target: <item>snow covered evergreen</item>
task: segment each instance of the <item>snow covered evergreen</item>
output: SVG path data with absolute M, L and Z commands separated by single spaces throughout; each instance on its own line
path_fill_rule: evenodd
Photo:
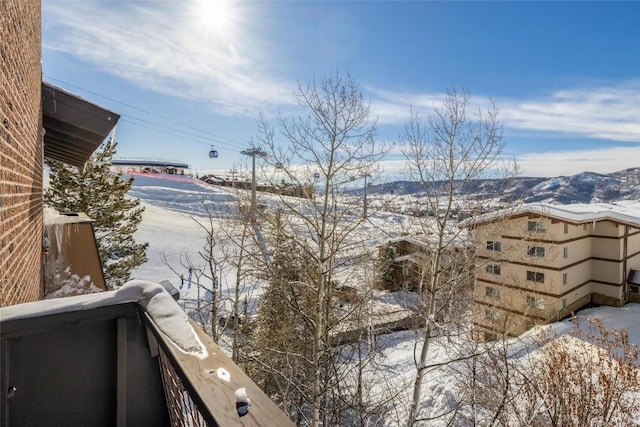
M 44 195 L 45 204 L 62 213 L 73 212 L 82 212 L 95 220 L 94 227 L 98 248 L 107 286 L 112 290 L 121 286 L 131 277 L 131 271 L 147 261 L 146 252 L 148 243 L 137 243 L 133 236 L 141 221 L 144 208 L 140 206 L 140 201 L 126 196 L 133 183 L 133 178 L 123 180 L 121 174 L 110 173 L 111 162 L 116 150 L 116 142 L 111 140 L 106 143 L 81 167 L 70 166 L 53 160 L 48 162 L 50 169 L 49 186 Z

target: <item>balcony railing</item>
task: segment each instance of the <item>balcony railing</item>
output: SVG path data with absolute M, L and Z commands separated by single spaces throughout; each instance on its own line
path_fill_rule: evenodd
M 255 426 L 292 425 L 285 415 L 216 345 L 199 327 L 189 320 L 164 290 L 164 295 L 124 288 L 118 291 L 43 301 L 0 308 L 1 363 L 0 368 L 0 421 L 2 426 L 30 426 L 53 425 L 76 426 Z M 194 333 L 192 341 L 202 347 L 199 353 L 184 347 L 184 334 Z M 149 300 L 150 293 L 155 300 Z

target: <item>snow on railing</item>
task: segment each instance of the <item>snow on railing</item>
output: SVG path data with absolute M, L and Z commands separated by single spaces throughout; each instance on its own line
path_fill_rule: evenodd
M 207 351 L 189 321 L 187 316 L 170 294 L 160 284 L 139 280 L 134 280 L 127 283 L 117 290 L 65 298 L 52 299 L 10 306 L 2 308 L 2 320 L 7 321 L 85 310 L 131 302 L 136 302 L 143 307 L 158 327 L 179 350 L 204 360 L 208 355 Z
M 10 323 L 16 324 L 23 320 L 33 320 L 53 315 L 71 314 L 135 302 L 140 306 L 139 315 L 143 324 L 134 321 L 128 325 L 137 324 L 146 330 L 146 339 L 151 356 L 156 356 L 171 425 L 181 426 L 242 425 L 286 426 L 293 425 L 287 417 L 241 369 L 230 358 L 223 354 L 217 346 L 184 312 L 168 291 L 160 284 L 133 279 L 118 290 L 99 293 L 33 302 L 0 308 L 0 319 L 5 326 Z M 127 319 L 118 316 L 118 342 L 122 341 L 125 349 L 118 349 L 118 358 L 127 354 Z

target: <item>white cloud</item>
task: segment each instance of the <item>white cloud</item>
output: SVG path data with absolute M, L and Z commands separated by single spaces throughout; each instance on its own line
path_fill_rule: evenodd
M 638 167 L 638 160 L 640 153 L 640 146 L 636 145 L 628 147 L 613 147 L 600 149 L 557 152 L 527 153 L 517 157 L 517 161 L 524 176 L 538 176 L 545 177 L 567 175 L 571 175 L 587 171 L 599 173 L 610 173 L 633 167 Z
M 561 140 L 563 136 L 606 139 L 631 144 L 627 146 L 615 146 L 581 150 L 563 151 L 560 145 L 556 151 L 532 152 L 517 155 L 516 160 L 524 176 L 549 176 L 570 175 L 587 171 L 599 173 L 610 173 L 637 166 L 640 153 L 640 80 L 631 80 L 624 82 L 594 87 L 558 91 L 534 100 L 522 100 L 511 98 L 501 98 L 496 101 L 506 128 L 505 133 L 508 139 L 509 129 L 520 136 L 553 135 L 556 140 Z M 379 116 L 379 123 L 403 123 L 408 118 L 410 105 L 419 113 L 428 113 L 441 104 L 444 94 L 427 94 L 395 93 L 373 88 L 366 88 L 373 96 L 372 111 Z M 394 177 L 399 177 L 404 166 L 404 160 L 391 160 L 383 163 L 386 170 Z M 488 107 L 488 97 L 472 95 L 469 111 Z
M 431 94 L 423 93 L 394 92 L 372 87 L 365 87 L 366 92 L 372 97 L 371 102 L 371 114 L 377 117 L 380 124 L 402 124 L 406 122 L 409 117 L 411 107 L 415 112 L 427 114 L 433 111 L 433 107 L 439 105 L 444 97 L 444 94 L 430 93 Z
M 503 119 L 506 126 L 519 129 L 557 132 L 618 141 L 640 142 L 640 80 L 632 80 L 617 84 L 588 88 L 579 88 L 554 92 L 548 97 L 535 100 L 521 100 L 503 99 L 499 101 Z
M 532 152 L 519 155 L 515 157 L 521 176 L 541 177 L 567 176 L 589 171 L 603 174 L 615 172 L 630 168 L 639 166 L 638 159 L 640 152 L 640 145 L 633 146 L 613 147 L 599 149 L 579 150 L 556 152 Z M 406 179 L 405 173 L 407 165 L 406 159 L 401 155 L 395 153 L 379 164 L 384 171 L 385 180 L 401 180 Z M 505 158 L 506 162 L 513 159 Z
M 291 93 L 294 85 L 270 76 L 264 64 L 268 49 L 245 32 L 249 25 L 239 22 L 225 34 L 220 34 L 207 27 L 206 20 L 197 18 L 198 10 L 193 9 L 197 2 L 164 2 L 160 5 L 143 2 L 113 4 L 102 2 L 47 3 L 43 3 L 44 48 L 65 52 L 105 72 L 113 74 L 149 89 L 181 98 L 208 102 L 217 113 L 250 115 L 269 107 L 296 103 Z
M 523 130 L 533 135 L 539 132 L 552 132 L 559 135 L 578 136 L 628 142 L 640 142 L 640 79 L 593 87 L 584 87 L 557 91 L 535 99 L 497 98 L 496 102 L 506 129 Z M 408 119 L 410 106 L 420 113 L 433 111 L 433 107 L 440 105 L 444 95 L 437 93 L 396 93 L 374 88 L 366 88 L 373 97 L 371 111 L 378 116 L 380 124 L 402 124 Z M 488 105 L 488 97 L 472 93 L 469 111 L 475 111 Z

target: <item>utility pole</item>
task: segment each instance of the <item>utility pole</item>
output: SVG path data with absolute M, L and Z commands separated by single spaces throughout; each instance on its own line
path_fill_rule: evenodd
M 364 173 L 361 175 L 364 179 L 364 184 L 363 209 L 363 217 L 365 220 L 368 216 L 367 209 L 367 178 L 372 176 L 368 173 Z
M 261 149 L 255 147 L 250 149 L 241 151 L 242 155 L 252 156 L 252 181 L 251 192 L 252 190 L 251 199 L 251 221 L 253 225 L 257 222 L 256 203 L 256 193 L 255 160 L 256 156 L 261 157 L 266 157 L 267 153 Z

